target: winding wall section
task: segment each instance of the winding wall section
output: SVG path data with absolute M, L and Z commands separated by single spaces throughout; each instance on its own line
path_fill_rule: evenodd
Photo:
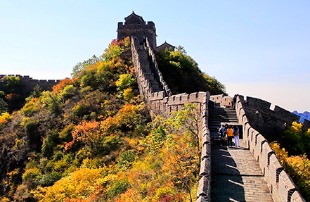
M 245 102 L 242 96 L 238 96 L 236 100 L 236 111 L 239 122 L 243 127 L 243 139 L 247 144 L 251 152 L 259 163 L 261 170 L 262 170 L 268 185 L 269 189 L 272 194 L 274 201 L 279 201 L 288 202 L 292 201 L 297 202 L 303 202 L 305 201 L 298 191 L 295 185 L 292 180 L 289 176 L 285 171 L 283 167 L 277 158 L 274 152 L 269 145 L 266 139 L 256 130 L 251 126 L 248 118 L 244 109 Z M 276 113 L 280 111 L 285 112 L 282 110 L 276 110 L 275 109 Z M 293 119 L 295 117 L 288 117 Z
M 201 115 L 200 126 L 200 134 L 202 142 L 201 155 L 201 159 L 198 188 L 197 193 L 197 201 L 210 201 L 211 179 L 211 153 L 210 132 L 208 128 L 208 104 L 210 99 L 214 103 L 231 107 L 233 103 L 231 97 L 221 95 L 210 97 L 209 92 L 199 92 L 188 94 L 184 93 L 175 95 L 171 95 L 171 91 L 165 82 L 161 73 L 158 68 L 154 52 L 150 47 L 148 40 L 141 46 L 138 40 L 132 37 L 131 44 L 132 57 L 135 69 L 137 81 L 140 93 L 144 98 L 152 117 L 157 115 L 168 116 L 171 112 L 181 110 L 185 103 L 194 103 L 198 105 L 198 109 Z M 243 96 L 237 96 L 236 109 L 239 122 L 243 127 L 244 140 L 248 145 L 251 152 L 259 163 L 261 169 L 265 177 L 274 201 L 290 201 L 301 202 L 305 201 L 297 190 L 295 185 L 280 163 L 267 141 L 260 133 L 251 126 L 245 112 L 244 108 L 247 103 L 244 101 Z M 256 107 L 260 108 L 263 106 L 254 106 L 261 103 L 266 109 L 266 102 L 256 100 L 252 106 L 252 110 Z M 272 111 L 276 114 L 288 112 L 277 107 Z M 291 120 L 295 120 L 295 116 L 286 116 Z M 251 97 L 248 102 L 254 101 Z M 251 121 L 256 125 L 258 123 Z M 270 109 L 269 104 L 267 108 Z
M 211 161 L 211 156 L 210 133 L 208 127 L 208 102 L 210 97 L 209 92 L 199 92 L 188 94 L 184 93 L 175 95 L 171 95 L 171 92 L 168 86 L 165 82 L 161 73 L 158 68 L 154 52 L 150 47 L 148 40 L 142 45 L 139 44 L 139 40 L 131 36 L 131 45 L 132 57 L 139 89 L 141 96 L 142 94 L 152 117 L 159 115 L 166 117 L 172 112 L 182 109 L 185 103 L 193 103 L 197 105 L 201 116 L 199 123 L 200 134 L 202 146 L 201 151 L 201 160 L 199 176 L 200 176 L 198 184 L 197 197 L 197 201 L 210 201 Z

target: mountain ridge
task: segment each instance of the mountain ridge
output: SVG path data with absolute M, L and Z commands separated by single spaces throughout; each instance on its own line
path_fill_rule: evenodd
M 294 111 L 291 113 L 298 115 L 300 118 L 299 122 L 303 123 L 305 119 L 310 121 L 310 112 L 306 111 L 302 112 L 304 113 L 299 113 L 298 111 Z

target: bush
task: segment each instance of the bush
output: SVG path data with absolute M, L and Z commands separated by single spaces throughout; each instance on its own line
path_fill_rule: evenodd
M 42 174 L 39 168 L 35 167 L 36 168 L 31 168 L 26 170 L 22 176 L 23 181 L 26 182 L 30 183 L 31 184 L 36 184 L 37 180 L 40 179 Z
M 120 154 L 118 165 L 121 168 L 127 168 L 132 165 L 132 164 L 135 159 L 135 155 L 134 151 L 130 150 L 126 151 Z
M 158 52 L 156 55 L 158 66 L 163 75 L 164 79 L 174 94 L 181 93 L 189 93 L 201 91 L 208 91 L 212 94 L 218 94 L 225 93 L 225 88 L 223 84 L 222 84 L 214 78 L 209 76 L 205 74 L 198 68 L 198 64 L 189 56 L 186 53 L 182 47 L 180 47 L 175 51 L 171 51 L 167 50 Z
M 110 198 L 112 198 L 120 194 L 124 193 L 128 189 L 130 185 L 128 181 L 124 179 L 118 181 L 117 180 L 109 190 L 108 188 L 108 193 L 107 193 Z
M 42 147 L 42 153 L 44 157 L 51 157 L 53 155 L 54 149 L 58 141 L 58 135 L 54 133 L 55 134 L 51 134 L 46 137 L 43 142 Z
M 104 139 L 102 145 L 103 149 L 102 154 L 107 155 L 105 154 L 109 154 L 112 151 L 117 149 L 120 145 L 121 144 L 121 140 L 119 136 L 115 136 L 111 135 L 111 136 L 104 137 Z
M 51 171 L 53 172 L 42 175 L 41 179 L 38 182 L 38 184 L 44 187 L 47 186 L 51 186 L 57 181 L 60 179 L 61 179 L 61 175 L 57 172 L 55 171 Z
M 66 100 L 72 97 L 78 92 L 76 87 L 75 87 L 72 85 L 67 85 L 67 87 L 66 85 L 62 91 L 61 91 L 59 96 L 64 100 Z

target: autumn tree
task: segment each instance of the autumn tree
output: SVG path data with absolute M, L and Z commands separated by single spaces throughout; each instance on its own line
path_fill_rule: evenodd
M 225 93 L 225 86 L 213 77 L 203 73 L 199 68 L 197 63 L 185 52 L 184 48 L 180 47 L 177 50 L 173 51 L 167 49 L 159 52 L 156 55 L 158 66 L 163 75 L 164 79 L 167 83 L 171 89 L 174 94 L 181 93 L 189 93 L 201 91 L 208 91 L 212 94 L 220 94 Z

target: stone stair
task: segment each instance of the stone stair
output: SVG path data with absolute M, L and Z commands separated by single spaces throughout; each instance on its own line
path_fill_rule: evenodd
M 163 88 L 159 81 L 158 75 L 156 75 L 156 73 L 152 68 L 153 65 L 148 55 L 146 50 L 142 48 L 138 50 L 140 58 L 141 68 L 143 71 L 146 77 L 150 83 L 151 84 L 152 92 L 156 92 L 164 90 L 163 89 Z
M 271 193 L 269 191 L 266 181 L 257 161 L 247 147 L 243 143 L 242 139 L 240 141 L 241 148 L 229 147 L 219 144 L 220 137 L 218 133 L 218 130 L 221 124 L 235 125 L 239 125 L 235 109 L 216 106 L 209 107 L 209 128 L 212 142 L 211 147 L 211 201 L 241 201 L 254 202 L 258 201 L 271 202 L 273 201 Z M 239 137 L 242 138 L 241 133 Z
M 221 125 L 221 124 L 236 125 L 238 124 L 238 120 L 235 109 L 229 108 L 227 108 L 216 106 L 209 108 L 209 120 L 208 124 L 210 132 L 211 140 L 214 142 L 219 140 L 220 138 L 218 131 Z

